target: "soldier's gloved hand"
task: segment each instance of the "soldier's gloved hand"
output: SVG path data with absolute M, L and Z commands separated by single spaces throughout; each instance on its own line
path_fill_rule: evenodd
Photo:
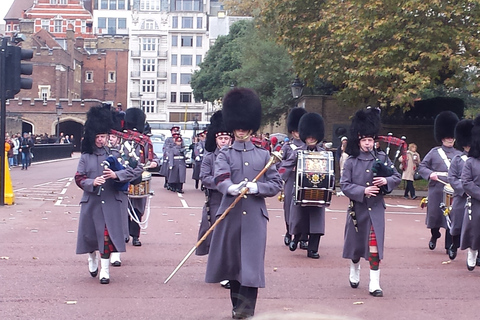
M 237 184 L 232 184 L 232 185 L 228 187 L 227 192 L 229 194 L 235 196 L 239 195 L 243 187 L 245 186 L 246 182 L 242 182 Z
M 246 187 L 250 190 L 246 193 L 250 194 L 254 194 L 258 193 L 258 186 L 256 182 L 247 182 Z
M 200 161 L 200 157 L 198 156 L 196 156 L 195 159 L 195 161 L 198 161 L 196 162 Z
M 170 166 L 169 169 L 172 170 L 173 168 L 174 167 Z

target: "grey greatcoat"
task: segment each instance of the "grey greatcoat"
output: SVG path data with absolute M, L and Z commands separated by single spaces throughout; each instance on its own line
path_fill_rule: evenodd
M 205 149 L 205 142 L 203 141 L 198 141 L 194 146 L 193 152 L 193 156 L 195 163 L 193 168 L 192 177 L 193 180 L 200 180 L 200 175 L 202 162 L 204 157 Z
M 453 237 L 461 234 L 461 232 L 465 210 L 465 206 L 467 198 L 467 195 L 464 190 L 461 178 L 462 173 L 465 162 L 468 157 L 466 151 L 462 155 L 458 155 L 453 158 L 448 172 L 448 181 L 453 189 L 454 190 L 453 197 L 453 203 L 452 208 L 450 212 L 451 224 L 451 228 L 450 233 Z
M 429 178 L 432 172 L 440 173 L 444 176 L 438 176 L 442 181 L 446 182 L 449 168 L 438 152 L 438 149 L 443 149 L 450 163 L 453 158 L 457 155 L 461 155 L 461 152 L 452 147 L 448 148 L 444 146 L 432 148 L 424 158 L 420 164 L 418 171 L 422 178 L 429 181 L 428 186 L 428 199 L 426 221 L 427 228 L 431 229 L 434 228 L 447 228 L 446 220 L 440 207 L 440 204 L 443 200 L 443 192 L 444 184 L 430 179 Z
M 167 178 L 168 181 L 169 168 L 168 161 L 168 152 L 171 147 L 175 144 L 173 140 L 173 137 L 169 137 L 165 140 L 163 148 L 163 158 L 162 165 L 160 169 L 159 174 L 160 175 Z
M 384 196 L 379 193 L 374 197 L 367 198 L 364 193 L 366 188 L 372 185 L 373 177 L 372 167 L 375 161 L 373 157 L 370 153 L 360 151 L 360 155 L 356 157 L 349 156 L 345 162 L 343 174 L 340 181 L 342 191 L 354 204 L 353 208 L 355 212 L 358 225 L 358 232 L 356 232 L 351 215 L 347 212 L 343 253 L 343 258 L 356 260 L 362 257 L 367 259 L 369 255 L 369 237 L 370 229 L 372 225 L 376 236 L 379 256 L 383 260 L 384 249 L 385 227 L 385 208 Z M 401 181 L 400 175 L 394 168 L 394 173 L 391 177 L 386 177 L 387 183 L 386 187 L 388 191 L 392 191 Z M 383 151 L 378 153 L 379 160 L 387 159 L 387 165 L 390 166 L 391 162 Z
M 468 248 L 475 250 L 480 250 L 480 159 L 476 158 L 468 158 L 462 171 L 461 179 L 465 192 L 471 196 L 472 205 L 471 220 L 469 219 L 468 210 L 465 210 L 465 215 L 463 221 L 461 236 L 461 249 L 464 250 Z
M 169 169 L 168 180 L 169 183 L 185 183 L 186 177 L 185 149 L 181 146 L 175 145 L 169 148 L 167 152 Z
M 293 199 L 294 188 L 295 180 L 295 169 L 296 163 L 292 165 L 291 161 L 287 161 L 296 150 L 306 144 L 301 139 L 294 139 L 283 146 L 281 150 L 283 157 L 283 161 L 281 162 L 278 170 L 284 182 L 284 201 L 283 205 L 284 211 L 284 218 L 287 226 L 289 225 L 290 217 L 290 209 Z M 290 233 L 290 226 L 287 231 Z
M 257 182 L 258 193 L 249 195 L 241 199 L 232 210 L 228 213 L 223 221 L 214 229 L 211 243 L 206 272 L 206 283 L 217 283 L 223 280 L 236 280 L 243 286 L 261 288 L 265 287 L 264 263 L 266 244 L 268 214 L 264 197 L 274 196 L 282 189 L 281 179 L 275 167 L 271 166 Z M 233 145 L 220 151 L 215 162 L 215 182 L 219 190 L 223 195 L 222 201 L 217 213 L 217 219 L 237 197 L 229 195 L 227 191 L 229 186 L 245 181 L 252 181 L 268 162 L 270 158 L 269 152 L 253 145 L 250 141 L 246 142 L 235 141 Z
M 325 235 L 325 207 L 295 205 L 293 202 L 293 197 L 295 190 L 290 189 L 290 213 L 289 226 L 291 234 L 297 235 L 302 234 L 306 235 L 309 234 L 316 234 Z M 298 156 L 296 151 L 290 154 L 289 159 L 286 160 L 284 166 L 291 168 L 295 168 L 297 164 L 297 160 Z M 324 151 L 320 144 L 316 146 L 314 151 Z M 296 150 L 307 150 L 306 143 Z
M 223 195 L 218 190 L 214 180 L 214 166 L 216 158 L 220 151 L 218 148 L 213 152 L 207 152 L 204 157 L 203 160 L 200 173 L 200 178 L 206 190 L 207 199 L 202 211 L 202 217 L 199 229 L 198 240 L 201 238 L 216 220 L 216 214 L 221 202 Z M 210 234 L 200 246 L 199 245 L 196 251 L 196 255 L 206 255 L 209 251 L 212 234 Z
M 92 154 L 83 153 L 80 159 L 75 177 L 76 184 L 84 191 L 80 203 L 81 205 L 78 232 L 76 253 L 79 254 L 89 253 L 98 250 L 102 253 L 104 252 L 104 231 L 106 226 L 112 242 L 118 252 L 125 252 L 125 229 L 127 218 L 127 196 L 125 192 L 116 190 L 115 185 L 115 181 L 122 183 L 130 181 L 137 173 L 129 167 L 123 170 L 115 171 L 119 180 L 108 179 L 104 185 L 95 187 L 93 185 L 94 179 L 103 174 L 103 168 L 102 163 L 108 156 L 106 148 L 95 148 Z M 101 189 L 100 195 L 97 194 L 100 187 Z

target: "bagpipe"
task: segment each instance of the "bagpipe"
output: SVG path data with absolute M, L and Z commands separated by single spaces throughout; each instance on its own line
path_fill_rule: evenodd
M 386 157 L 382 160 L 378 157 L 378 153 L 371 150 L 369 151 L 375 159 L 375 161 L 372 167 L 372 170 L 374 177 L 387 177 L 392 176 L 395 172 L 394 164 L 401 154 L 402 158 L 402 165 L 406 168 L 407 154 L 407 144 L 405 141 L 406 137 L 402 136 L 401 138 L 394 137 L 392 133 L 388 133 L 388 136 L 378 136 L 377 140 L 388 143 L 385 151 Z M 389 166 L 388 162 L 391 145 L 397 146 L 397 149 L 393 159 L 390 159 L 391 163 Z M 380 194 L 385 195 L 391 193 L 391 191 L 388 191 L 386 185 L 380 187 Z
M 120 145 L 124 147 L 119 150 L 126 164 L 130 165 L 132 167 L 136 167 L 136 164 L 138 161 L 143 164 L 146 164 L 152 161 L 154 157 L 153 149 L 153 145 L 151 141 L 149 136 L 134 130 L 123 130 L 122 132 L 112 129 L 111 134 L 115 135 L 121 139 Z M 138 156 L 136 153 L 136 149 L 137 145 L 140 146 L 140 153 Z

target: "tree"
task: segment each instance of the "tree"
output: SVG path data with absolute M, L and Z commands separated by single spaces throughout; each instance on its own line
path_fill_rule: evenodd
M 406 0 L 362 0 L 358 1 L 340 0 L 315 1 L 270 0 L 262 9 L 262 22 L 269 26 L 278 41 L 288 48 L 297 71 L 309 82 L 318 77 L 330 81 L 339 88 L 338 98 L 353 103 L 370 103 L 375 102 L 384 107 L 391 106 L 400 106 L 408 108 L 423 92 L 443 85 L 448 92 L 460 88 L 467 88 L 471 92 L 477 93 L 480 87 L 478 77 L 468 77 L 467 69 L 478 68 L 480 41 L 478 26 L 480 22 L 480 7 L 478 1 Z
M 249 16 L 253 17 L 258 16 L 262 4 L 266 0 L 223 0 L 224 7 L 230 16 Z

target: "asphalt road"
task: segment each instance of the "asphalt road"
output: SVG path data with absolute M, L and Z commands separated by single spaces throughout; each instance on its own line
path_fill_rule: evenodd
M 81 191 L 72 180 L 79 159 L 77 154 L 73 159 L 32 165 L 27 172 L 13 167 L 11 174 L 16 199 L 15 205 L 0 207 L 0 319 L 193 319 L 231 319 L 229 293 L 218 284 L 205 284 L 204 279 L 206 258 L 193 255 L 167 284 L 162 283 L 196 242 L 204 197 L 202 192 L 193 188 L 193 182 L 189 180 L 182 195 L 163 189 L 163 178 L 153 177 L 152 184 L 155 194 L 151 201 L 151 213 L 147 228 L 141 234 L 142 247 L 127 246 L 127 252 L 122 255 L 122 267 L 112 268 L 110 285 L 100 285 L 97 278 L 91 278 L 88 272 L 86 255 L 76 255 L 75 250 Z M 385 258 L 381 264 L 381 285 L 384 291 L 384 298 L 374 298 L 368 294 L 368 263 L 363 260 L 359 289 L 350 288 L 348 280 L 349 261 L 341 258 L 347 198 L 336 196 L 327 211 L 326 235 L 321 239 L 319 260 L 308 259 L 304 250 L 290 252 L 283 242 L 284 226 L 282 204 L 274 197 L 267 200 L 270 217 L 266 257 L 266 288 L 259 290 L 256 312 L 257 318 L 282 319 L 302 313 L 295 319 L 307 319 L 306 313 L 317 319 L 323 314 L 327 320 L 342 316 L 351 319 L 475 319 L 479 311 L 480 285 L 480 267 L 470 273 L 465 265 L 466 253 L 460 251 L 456 260 L 450 262 L 442 247 L 442 237 L 436 250 L 431 252 L 427 246 L 430 232 L 424 226 L 425 211 L 419 208 L 420 199 L 407 201 L 401 197 L 388 197 L 387 202 L 387 216 Z M 190 168 L 186 176 L 192 176 Z

